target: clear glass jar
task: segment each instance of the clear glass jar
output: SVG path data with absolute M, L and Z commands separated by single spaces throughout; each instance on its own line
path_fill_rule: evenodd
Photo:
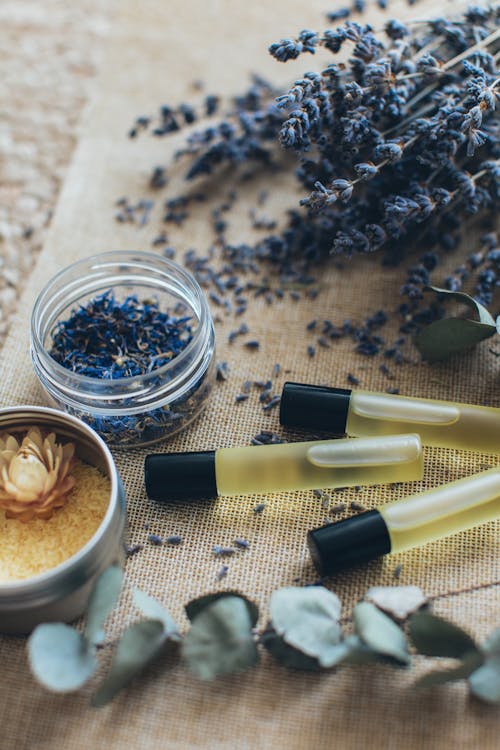
M 212 317 L 202 290 L 192 275 L 177 264 L 153 253 L 117 251 L 100 254 L 77 262 L 57 274 L 38 295 L 31 318 L 31 352 L 34 369 L 50 400 L 67 412 L 80 418 L 97 431 L 110 446 L 132 447 L 149 445 L 169 437 L 183 429 L 198 416 L 206 403 L 215 379 L 215 341 Z M 54 329 L 58 322 L 66 321 L 75 309 L 111 289 L 118 304 L 131 295 L 136 295 L 139 301 L 154 299 L 162 311 L 182 309 L 182 315 L 191 317 L 192 338 L 182 351 L 165 364 L 145 374 L 109 379 L 79 374 L 59 364 L 50 354 Z

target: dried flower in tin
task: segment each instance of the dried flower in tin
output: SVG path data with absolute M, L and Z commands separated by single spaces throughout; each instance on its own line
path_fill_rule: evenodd
M 74 443 L 61 444 L 56 442 L 56 435 L 52 432 L 44 438 L 38 427 L 31 427 L 27 432 L 21 443 L 11 434 L 5 434 L 0 440 L 0 509 L 4 509 L 8 518 L 16 518 L 24 523 L 35 517 L 46 520 L 52 516 L 54 510 L 65 505 L 68 494 L 74 486 L 75 480 L 69 473 L 73 464 Z

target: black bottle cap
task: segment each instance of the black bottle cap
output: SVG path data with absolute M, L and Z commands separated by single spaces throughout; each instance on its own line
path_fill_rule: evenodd
M 148 455 L 145 460 L 145 484 L 148 497 L 153 500 L 160 501 L 199 499 L 207 499 L 216 497 L 217 491 L 215 468 L 215 451 L 204 451 L 200 452 L 192 452 Z
M 286 382 L 283 388 L 280 405 L 280 423 L 286 426 L 312 430 L 326 431 L 333 435 L 345 435 L 350 399 L 352 391 L 347 389 Z
M 331 575 L 340 571 L 374 559 L 391 551 L 391 545 L 389 533 L 385 522 L 381 514 L 376 510 L 372 510 L 335 523 L 328 524 L 308 532 L 307 539 L 310 553 L 315 567 L 320 575 Z

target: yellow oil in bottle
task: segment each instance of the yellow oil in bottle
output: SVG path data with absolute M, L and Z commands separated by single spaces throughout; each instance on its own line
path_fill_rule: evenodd
M 407 481 L 421 478 L 423 470 L 423 460 L 418 436 L 405 436 L 409 439 L 402 449 L 404 457 L 395 450 L 393 464 L 383 454 L 383 446 L 387 442 L 388 451 L 393 442 L 381 440 L 381 460 L 379 465 L 367 463 L 360 450 L 359 462 L 352 458 L 349 466 L 334 466 L 318 465 L 311 460 L 309 452 L 311 448 L 323 445 L 341 448 L 347 443 L 351 447 L 362 445 L 362 441 L 352 440 L 314 441 L 308 442 L 220 449 L 216 453 L 216 476 L 218 495 L 236 495 L 309 489 L 320 487 L 336 487 Z
M 354 436 L 376 436 L 414 432 L 419 434 L 424 445 L 474 450 L 482 452 L 500 453 L 500 409 L 427 399 L 411 399 L 403 396 L 380 394 L 357 390 L 352 392 L 346 427 L 347 434 Z
M 495 468 L 475 475 L 386 505 L 378 509 L 388 528 L 391 541 L 391 552 L 400 552 L 473 527 L 500 517 L 500 468 Z

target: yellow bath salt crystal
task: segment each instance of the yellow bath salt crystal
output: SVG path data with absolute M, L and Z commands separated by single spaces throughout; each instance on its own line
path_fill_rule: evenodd
M 36 517 L 24 523 L 14 518 L 6 518 L 4 510 L 0 510 L 0 584 L 18 581 L 43 573 L 60 564 L 80 550 L 97 530 L 103 519 L 109 503 L 111 487 L 110 480 L 94 467 L 77 460 L 71 472 L 75 479 L 75 485 L 69 495 L 67 504 L 58 510 L 47 521 Z

